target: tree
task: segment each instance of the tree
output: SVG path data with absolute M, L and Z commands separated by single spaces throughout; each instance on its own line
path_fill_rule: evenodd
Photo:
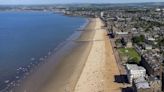
M 145 36 L 144 35 L 140 35 L 140 41 L 143 42 L 144 42 L 145 38 Z
M 132 38 L 133 43 L 140 44 L 138 43 L 144 42 L 145 39 L 144 35 L 139 35 L 141 36 L 136 36 Z
M 127 63 L 130 64 L 138 64 L 139 66 L 140 62 L 137 57 L 133 57 L 132 59 L 129 59 Z
M 158 43 L 159 46 L 164 46 L 164 38 L 163 38 L 159 40 Z
M 127 46 L 125 45 L 127 44 L 124 38 L 121 38 L 121 42 L 123 46 Z

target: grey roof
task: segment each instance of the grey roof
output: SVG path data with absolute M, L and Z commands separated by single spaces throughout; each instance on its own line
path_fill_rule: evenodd
M 140 83 L 136 83 L 137 90 L 138 89 L 142 89 L 140 88 L 146 89 L 151 87 L 149 86 L 148 82 L 138 82 Z
M 161 58 L 160 54 L 156 52 L 158 51 L 155 50 L 151 50 L 153 51 L 148 51 L 144 52 L 142 56 L 144 57 L 146 63 L 147 62 L 151 68 L 155 71 L 158 71 L 160 68 L 160 63 L 162 59 Z
M 149 83 L 144 79 L 146 78 L 141 77 L 136 79 L 135 78 L 134 82 L 137 88 L 138 89 L 142 89 L 140 88 L 145 89 L 150 88 Z

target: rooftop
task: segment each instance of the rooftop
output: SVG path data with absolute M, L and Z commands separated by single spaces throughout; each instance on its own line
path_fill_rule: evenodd
M 134 82 L 137 88 L 138 89 L 144 88 L 142 89 L 150 88 L 149 83 L 144 79 L 146 78 L 141 77 L 136 79 L 135 78 Z
M 145 70 L 145 68 L 137 65 L 138 64 L 126 64 L 127 69 L 130 70 Z

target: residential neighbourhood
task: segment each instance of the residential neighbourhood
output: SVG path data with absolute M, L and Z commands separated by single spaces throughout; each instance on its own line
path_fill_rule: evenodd
M 135 8 L 133 7 L 130 9 L 126 7 L 122 8 L 114 8 L 116 9 L 109 7 L 104 8 L 100 7 L 102 8 L 95 8 L 97 9 L 89 8 L 72 8 L 68 9 L 65 13 L 69 15 L 78 16 L 100 17 L 104 22 L 105 26 L 104 26 L 108 31 L 109 37 L 112 43 L 113 48 L 115 48 L 114 52 L 117 58 L 120 58 L 116 60 L 120 66 L 124 66 L 119 70 L 123 70 L 127 71 L 122 73 L 127 75 L 121 78 L 127 82 L 123 82 L 123 83 L 127 88 L 128 90 L 130 86 L 130 91 L 124 91 L 127 92 L 162 92 L 163 86 L 164 85 L 162 81 L 164 77 L 163 71 L 164 59 L 164 24 L 162 20 L 163 20 L 164 14 L 164 8 L 160 8 L 152 7 L 151 8 L 145 7 Z M 128 82 L 126 80 L 127 78 Z

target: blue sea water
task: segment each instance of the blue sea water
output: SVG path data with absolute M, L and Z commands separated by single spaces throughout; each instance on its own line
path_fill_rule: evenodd
M 70 36 L 75 31 L 82 25 L 87 21 L 83 18 L 79 17 L 72 17 L 64 16 L 60 14 L 56 14 L 49 12 L 0 12 L 0 89 L 2 89 L 6 86 L 3 84 L 7 83 L 6 84 L 14 79 L 18 72 L 18 70 L 26 66 L 35 61 L 35 62 L 39 61 L 40 58 L 46 55 L 50 51 L 54 50 L 54 48 Z M 10 81 L 5 81 L 5 80 L 9 80 Z

